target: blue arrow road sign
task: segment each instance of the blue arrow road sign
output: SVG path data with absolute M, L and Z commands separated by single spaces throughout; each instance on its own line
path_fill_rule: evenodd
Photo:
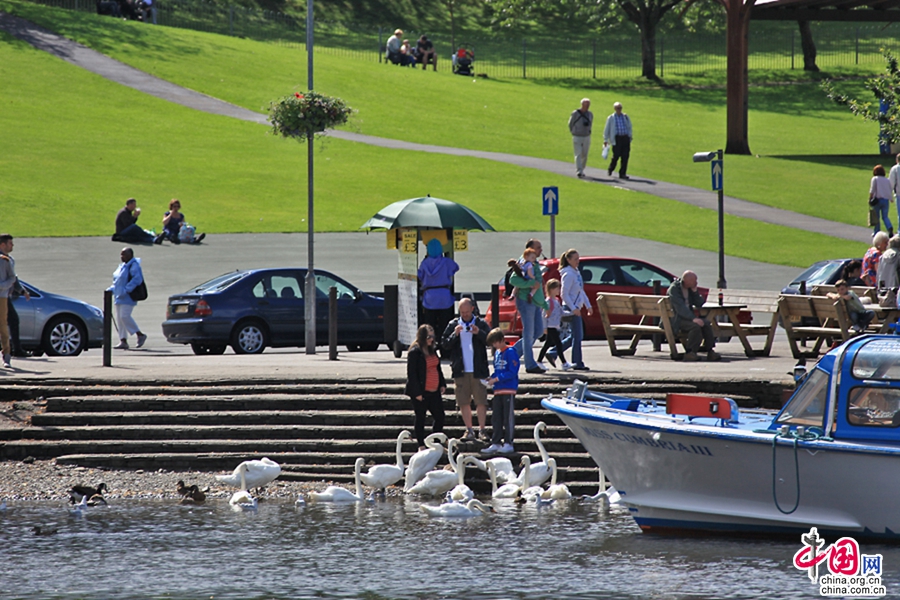
M 711 169 L 712 191 L 718 191 L 723 189 L 723 160 L 711 160 Z
M 543 215 L 547 216 L 558 215 L 558 202 L 559 198 L 558 191 L 558 187 L 544 187 L 542 194 Z

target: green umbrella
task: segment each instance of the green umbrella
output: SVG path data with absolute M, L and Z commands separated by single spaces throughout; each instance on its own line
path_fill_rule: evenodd
M 428 196 L 396 202 L 382 209 L 360 227 L 369 229 L 426 228 L 444 229 L 451 228 L 473 230 L 494 231 L 493 227 L 480 216 L 466 206 L 450 201 Z

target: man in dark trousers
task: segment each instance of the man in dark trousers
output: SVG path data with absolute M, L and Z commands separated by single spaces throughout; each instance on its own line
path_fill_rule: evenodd
M 459 317 L 449 322 L 442 337 L 441 347 L 445 355 L 449 354 L 456 399 L 466 430 L 463 441 L 474 441 L 476 437 L 473 427 L 471 403 L 475 402 L 479 425 L 479 435 L 483 441 L 487 441 L 487 392 L 482 380 L 489 376 L 486 347 L 486 339 L 490 328 L 484 320 L 474 315 L 474 304 L 469 298 L 463 298 L 459 303 Z
M 705 318 L 696 316 L 695 309 L 700 309 L 704 303 L 703 299 L 697 290 L 698 286 L 698 276 L 693 272 L 689 270 L 684 273 L 680 279 L 675 279 L 668 289 L 668 295 L 674 314 L 672 321 L 672 326 L 676 335 L 687 334 L 686 353 L 682 360 L 686 362 L 694 362 L 698 360 L 697 352 L 702 348 L 707 350 L 708 361 L 718 361 L 722 357 L 713 350 L 716 340 L 710 322 Z
M 608 169 L 608 175 L 611 176 L 616 167 L 621 158 L 621 166 L 619 170 L 619 179 L 628 180 L 627 169 L 630 153 L 630 148 L 633 137 L 632 124 L 629 116 L 623 112 L 622 103 L 614 102 L 614 112 L 607 118 L 604 130 L 604 146 L 612 144 L 613 158 Z
M 112 241 L 117 241 L 135 243 L 151 243 L 155 241 L 155 237 L 140 227 L 137 223 L 141 210 L 137 206 L 135 198 L 129 198 L 124 206 L 117 214 L 115 222 L 116 233 L 112 237 Z M 157 236 L 160 244 L 164 235 L 161 234 Z

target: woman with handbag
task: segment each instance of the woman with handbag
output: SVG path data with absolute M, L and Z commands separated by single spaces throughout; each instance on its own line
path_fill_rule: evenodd
M 113 292 L 113 300 L 120 341 L 114 349 L 129 349 L 127 338 L 129 334 L 135 334 L 137 338 L 137 348 L 142 347 L 148 338 L 142 331 L 132 316 L 132 312 L 137 303 L 138 299 L 146 299 L 146 288 L 139 259 L 134 257 L 133 250 L 129 247 L 124 247 L 120 253 L 121 263 L 113 274 L 113 285 L 107 290 Z
M 894 229 L 889 217 L 889 208 L 892 201 L 892 188 L 890 182 L 885 175 L 885 170 L 883 166 L 879 164 L 874 167 L 873 174 L 870 185 L 869 200 L 869 225 L 874 228 L 873 235 L 877 233 L 881 230 L 880 221 L 883 220 L 889 237 L 893 237 L 894 233 Z

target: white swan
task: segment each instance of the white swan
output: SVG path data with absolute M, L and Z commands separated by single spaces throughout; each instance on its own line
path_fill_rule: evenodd
M 474 492 L 464 483 L 465 469 L 465 464 L 471 464 L 476 458 L 472 456 L 467 456 L 457 462 L 458 485 L 450 491 L 450 498 L 456 502 L 467 502 L 474 497 Z
M 421 505 L 421 507 L 426 514 L 433 517 L 456 518 L 468 518 L 491 512 L 495 512 L 493 508 L 484 504 L 480 501 L 476 499 L 471 499 L 465 504 L 454 502 L 442 504 L 438 506 Z
M 451 490 L 459 483 L 458 466 L 454 456 L 455 449 L 458 444 L 458 439 L 450 439 L 447 443 L 447 450 L 449 465 L 451 470 L 446 469 L 438 469 L 427 472 L 424 477 L 409 489 L 406 493 L 436 496 L 441 495 Z
M 507 483 L 498 488 L 497 482 L 496 469 L 495 465 L 488 461 L 487 466 L 491 481 L 492 487 L 492 497 L 496 499 L 509 498 L 515 498 L 518 496 L 521 489 L 519 485 L 514 483 Z
M 245 461 L 239 464 L 235 469 L 231 475 L 217 475 L 215 479 L 232 487 L 236 487 L 241 490 L 245 490 L 262 487 L 274 480 L 281 474 L 281 468 L 279 464 L 267 458 Z
M 566 484 L 557 484 L 557 466 L 555 458 L 549 458 L 547 462 L 549 463 L 552 473 L 550 486 L 540 495 L 544 500 L 551 499 L 558 500 L 571 499 L 572 495 Z
M 233 494 L 229 501 L 230 506 L 235 512 L 248 511 L 255 511 L 258 507 L 258 500 L 252 496 L 250 494 L 247 490 L 240 490 Z
M 361 502 L 366 500 L 363 490 L 360 475 L 361 469 L 365 462 L 362 457 L 356 459 L 354 468 L 355 494 L 342 487 L 336 486 L 330 486 L 322 492 L 318 492 L 312 491 L 308 493 L 311 500 L 319 502 L 333 502 L 337 503 L 348 502 Z
M 475 459 L 473 464 L 481 470 L 487 472 L 490 464 L 494 466 L 497 482 L 500 484 L 512 483 L 517 477 L 512 463 L 510 459 L 505 457 L 496 457 L 485 461 Z
M 544 491 L 544 489 L 538 485 L 531 485 L 531 463 L 529 455 L 524 455 L 521 459 L 521 463 L 523 467 L 522 471 L 521 498 L 524 501 L 531 501 L 540 496 Z
M 447 442 L 447 436 L 442 433 L 433 433 L 425 438 L 426 449 L 419 451 L 411 457 L 406 472 L 404 491 L 408 492 L 416 483 L 424 477 L 426 473 L 433 470 L 444 451 L 444 447 L 437 443 L 438 439 L 442 443 Z
M 620 495 L 611 485 L 607 490 L 605 483 L 605 479 L 602 470 L 599 470 L 599 488 L 597 493 L 594 496 L 584 495 L 580 498 L 582 502 L 600 502 L 603 508 L 608 508 L 610 504 L 618 503 L 620 500 Z
M 367 473 L 360 475 L 362 481 L 365 485 L 382 491 L 387 487 L 396 483 L 403 477 L 404 467 L 401 449 L 403 441 L 410 438 L 410 431 L 404 430 L 398 435 L 396 446 L 396 465 L 386 464 L 381 464 L 373 466 L 369 469 Z

